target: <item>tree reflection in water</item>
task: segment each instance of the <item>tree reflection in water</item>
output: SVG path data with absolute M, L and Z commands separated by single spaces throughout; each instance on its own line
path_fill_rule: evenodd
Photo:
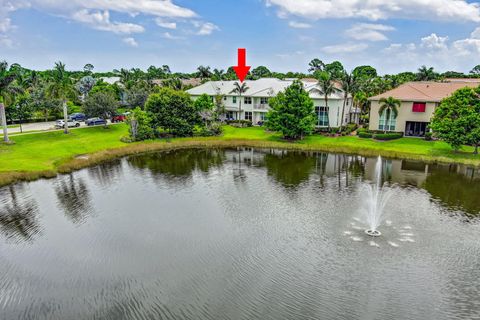
M 198 171 L 206 174 L 213 168 L 218 168 L 223 166 L 225 159 L 225 151 L 214 149 L 189 149 L 187 150 L 176 150 L 168 152 L 161 152 L 129 157 L 128 162 L 132 167 L 143 170 L 147 169 L 155 177 L 159 176 L 168 180 L 173 183 L 178 182 L 184 183 L 192 177 L 194 171 Z
M 90 214 L 92 210 L 92 206 L 90 197 L 90 193 L 86 184 L 81 178 L 75 178 L 73 173 L 67 176 L 61 177 L 57 183 L 55 189 L 59 205 L 67 217 L 77 224 L 79 223 L 83 223 Z
M 7 239 L 15 241 L 32 241 L 35 235 L 36 235 L 40 232 L 40 228 L 37 216 L 38 212 L 38 207 L 36 201 L 28 197 L 17 197 L 17 190 L 19 185 L 15 186 L 11 185 L 0 193 L 2 199 L 6 199 L 4 203 L 0 203 L 0 228 L 1 232 Z
M 307 154 L 301 152 L 272 150 L 272 152 L 265 155 L 265 167 L 266 165 L 268 175 L 274 178 L 278 182 L 280 182 L 283 186 L 288 187 L 296 188 L 302 183 L 308 180 L 310 175 L 317 164 L 315 158 L 307 156 Z
M 89 176 L 96 180 L 100 185 L 104 186 L 108 186 L 112 184 L 117 179 L 122 178 L 122 168 L 121 161 L 122 160 L 119 159 L 103 163 L 94 167 L 88 168 Z

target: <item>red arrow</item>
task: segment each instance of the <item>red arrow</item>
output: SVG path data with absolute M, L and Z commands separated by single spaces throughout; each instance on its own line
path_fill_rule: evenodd
M 241 83 L 244 81 L 251 67 L 252 66 L 246 66 L 246 49 L 244 48 L 239 48 L 238 51 L 238 66 L 234 66 L 233 68 L 235 71 Z

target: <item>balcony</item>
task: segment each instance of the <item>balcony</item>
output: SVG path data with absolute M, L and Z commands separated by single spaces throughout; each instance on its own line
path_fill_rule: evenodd
M 254 107 L 255 110 L 269 110 L 269 105 L 267 104 L 255 104 Z

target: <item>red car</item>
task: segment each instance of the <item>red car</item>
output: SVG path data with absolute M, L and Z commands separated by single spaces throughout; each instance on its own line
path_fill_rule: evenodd
M 112 123 L 123 122 L 126 120 L 126 115 L 124 114 L 117 114 L 113 116 L 112 115 L 111 121 Z

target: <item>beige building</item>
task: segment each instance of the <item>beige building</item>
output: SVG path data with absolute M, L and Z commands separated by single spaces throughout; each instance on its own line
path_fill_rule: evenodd
M 402 132 L 407 136 L 415 136 L 420 137 L 424 136 L 436 108 L 443 99 L 449 96 L 459 89 L 466 87 L 477 87 L 480 83 L 480 79 L 457 79 L 447 82 L 412 82 L 406 83 L 394 89 L 377 96 L 370 98 L 371 104 L 369 129 L 373 130 Z M 401 100 L 401 105 L 398 109 L 398 113 L 397 117 L 386 110 L 381 116 L 379 113 L 380 106 L 379 99 L 391 97 Z

